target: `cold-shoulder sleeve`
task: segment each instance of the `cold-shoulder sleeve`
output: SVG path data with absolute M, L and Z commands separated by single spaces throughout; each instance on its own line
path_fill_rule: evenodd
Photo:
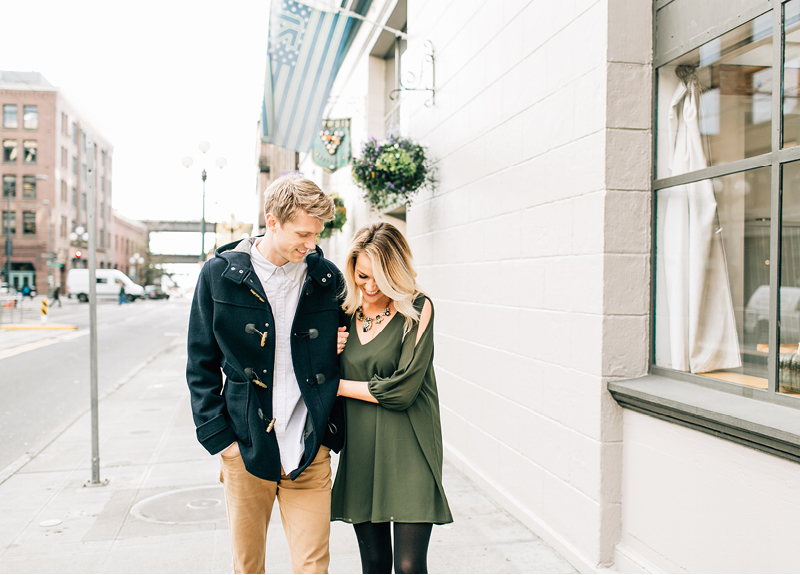
M 433 330 L 434 316 L 433 307 L 431 302 L 431 316 L 423 334 L 417 343 L 418 322 L 405 336 L 402 347 L 400 359 L 397 370 L 390 377 L 373 376 L 368 383 L 368 389 L 382 407 L 392 410 L 400 411 L 408 409 L 417 398 L 426 374 L 432 365 L 433 357 Z M 414 304 L 420 311 L 425 300 L 425 296 L 420 296 Z

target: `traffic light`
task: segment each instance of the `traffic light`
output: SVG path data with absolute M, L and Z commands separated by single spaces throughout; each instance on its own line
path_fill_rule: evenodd
M 76 259 L 80 259 L 82 256 L 83 255 L 81 250 L 76 250 L 74 253 L 75 260 Z

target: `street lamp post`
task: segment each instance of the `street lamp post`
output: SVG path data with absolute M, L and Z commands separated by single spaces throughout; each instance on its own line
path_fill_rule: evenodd
M 201 264 L 205 261 L 205 234 L 206 230 L 205 207 L 205 184 L 208 174 L 204 167 L 201 173 L 202 183 L 202 211 L 200 231 L 201 233 L 201 248 L 199 260 Z M 199 149 L 202 153 L 204 158 L 203 162 L 205 165 L 205 155 L 210 148 L 210 143 L 203 141 L 198 144 Z M 191 156 L 186 156 L 182 159 L 182 163 L 187 169 L 195 162 Z M 221 169 L 227 165 L 227 160 L 223 157 L 219 157 L 214 163 Z
M 47 297 L 52 298 L 54 286 L 53 269 L 52 262 L 53 264 L 53 234 L 52 211 L 52 207 L 49 200 L 45 199 L 41 203 L 48 208 L 48 249 L 46 265 L 48 266 L 48 288 Z

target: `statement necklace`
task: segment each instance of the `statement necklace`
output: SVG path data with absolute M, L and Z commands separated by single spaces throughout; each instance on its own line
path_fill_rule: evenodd
M 376 318 L 369 317 L 365 317 L 361 304 L 356 311 L 356 319 L 362 322 L 363 332 L 366 332 L 370 330 L 373 324 L 373 321 L 378 324 L 379 324 L 383 321 L 384 317 L 389 316 L 390 312 L 388 307 L 385 308 L 374 317 Z

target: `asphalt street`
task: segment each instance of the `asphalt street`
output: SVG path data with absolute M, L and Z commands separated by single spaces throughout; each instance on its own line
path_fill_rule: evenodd
M 49 310 L 48 323 L 74 324 L 76 331 L 0 330 L 0 434 L 0 470 L 27 453 L 31 455 L 39 452 L 62 431 L 88 410 L 90 405 L 89 330 L 89 305 L 65 299 L 62 307 Z M 134 303 L 120 306 L 116 301 L 107 300 L 98 302 L 98 389 L 101 398 L 126 381 L 179 334 L 184 333 L 188 319 L 190 300 L 138 300 Z M 23 323 L 39 323 L 39 302 L 26 301 L 22 317 Z M 6 310 L 2 322 L 18 321 L 20 314 Z

